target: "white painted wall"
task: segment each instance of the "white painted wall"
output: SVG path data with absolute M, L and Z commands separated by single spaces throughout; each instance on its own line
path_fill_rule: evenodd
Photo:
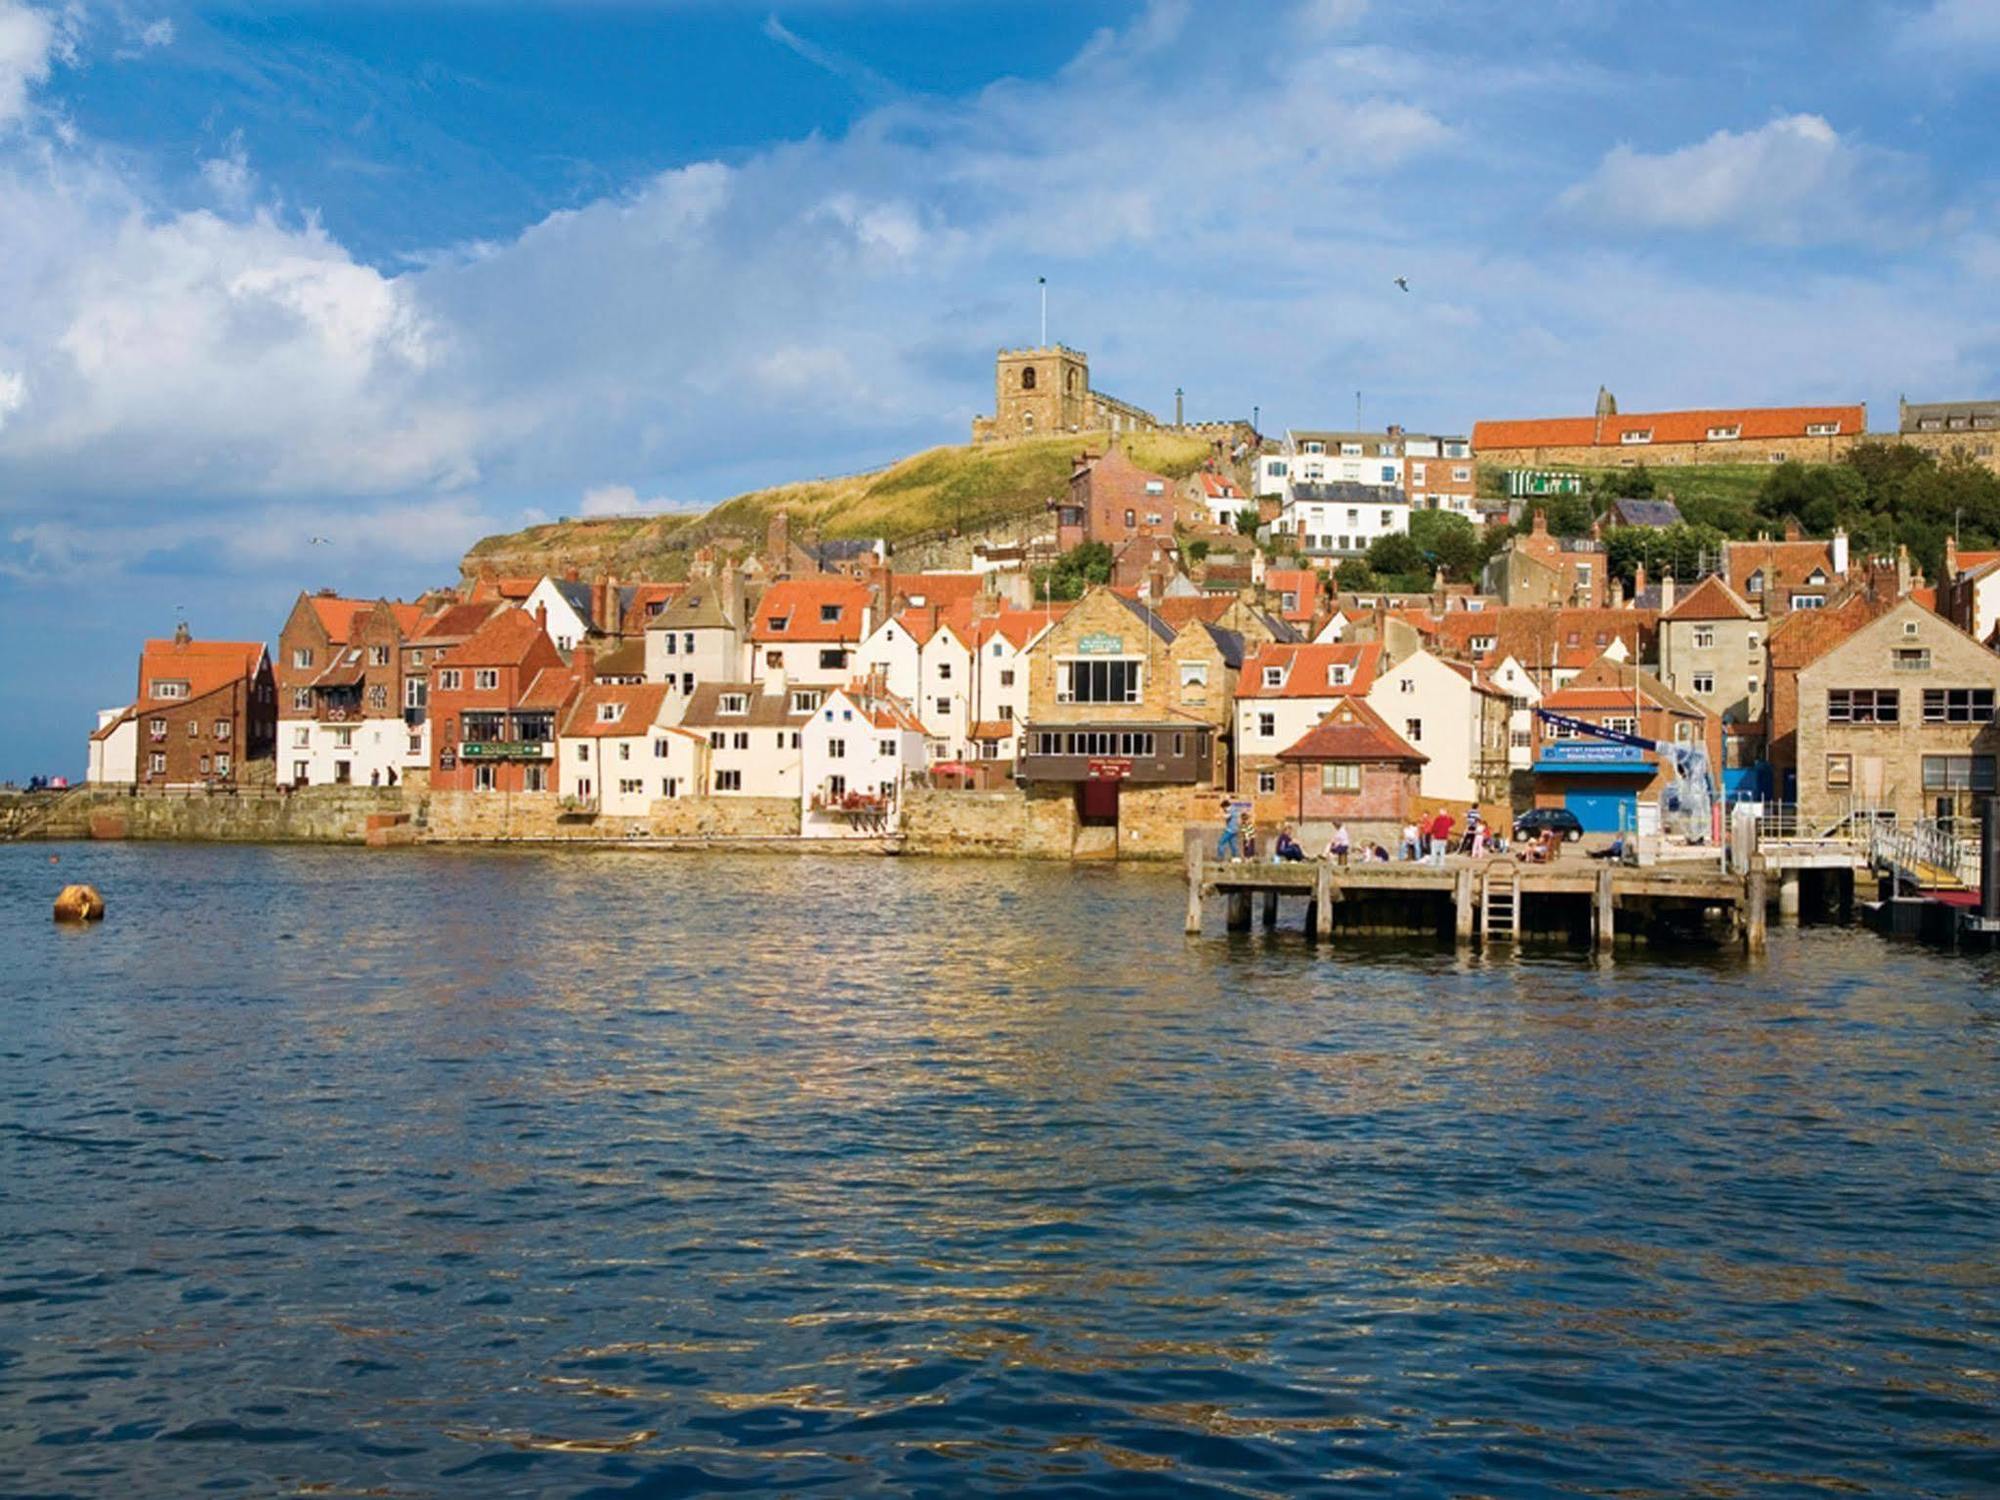
M 93 739 L 89 745 L 87 780 L 92 784 L 109 785 L 131 785 L 137 782 L 138 754 L 138 720 L 128 720 L 102 740 Z M 99 730 L 124 713 L 123 708 L 99 711 Z
M 1477 790 L 1473 770 L 1476 764 L 1478 719 L 1475 690 L 1471 681 L 1424 649 L 1392 667 L 1383 670 L 1367 697 L 1368 704 L 1397 732 L 1428 758 L 1421 772 L 1420 793 L 1425 798 L 1473 801 Z M 1412 719 L 1421 727 L 1416 734 L 1409 730 Z

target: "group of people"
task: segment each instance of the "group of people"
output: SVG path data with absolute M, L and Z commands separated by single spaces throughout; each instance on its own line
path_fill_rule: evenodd
M 1416 817 L 1403 826 L 1398 858 L 1406 862 L 1425 860 L 1440 866 L 1451 851 L 1456 819 L 1442 808 L 1433 815 Z M 1217 852 L 1220 860 L 1256 860 L 1258 840 L 1249 801 L 1223 797 L 1223 829 Z M 1389 850 L 1379 842 L 1356 842 L 1344 822 L 1336 820 L 1322 857 L 1345 867 L 1352 862 L 1393 862 Z M 1507 845 L 1473 809 L 1470 813 L 1457 851 L 1477 857 L 1504 851 Z M 1273 862 L 1298 862 L 1309 858 L 1290 823 L 1279 827 L 1271 855 Z

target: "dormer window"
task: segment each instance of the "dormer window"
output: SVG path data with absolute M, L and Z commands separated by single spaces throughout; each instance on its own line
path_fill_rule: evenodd
M 1320 441 L 1307 441 L 1303 446 L 1303 451 L 1307 454 L 1325 454 L 1325 444 Z
M 1626 429 L 1621 432 L 1621 443 L 1628 445 L 1634 445 L 1651 443 L 1653 434 L 1651 429 Z
M 1497 636 L 1475 636 L 1470 639 L 1470 649 L 1474 655 L 1482 655 L 1489 654 L 1497 648 Z
M 1805 581 L 1807 585 L 1816 587 L 1825 585 L 1827 581 L 1827 576 L 1824 570 L 1816 567 L 1807 577 Z
M 1764 590 L 1764 574 L 1759 570 L 1751 574 L 1746 581 L 1746 591 L 1751 594 L 1761 594 Z
M 1339 687 L 1347 685 L 1349 678 L 1349 668 L 1343 664 L 1333 664 L 1328 667 L 1328 682 L 1330 686 Z
M 767 622 L 770 630 L 774 633 L 782 633 L 786 631 L 789 619 L 789 615 L 775 615 L 768 618 Z
M 1712 441 L 1720 441 L 1735 440 L 1741 437 L 1740 425 L 1728 425 L 1726 426 L 1712 426 L 1707 429 L 1707 440 Z
M 1147 495 L 1158 495 L 1164 493 L 1164 484 L 1157 480 L 1150 480 L 1145 483 L 1144 490 Z
M 732 693 L 719 695 L 719 712 L 728 715 L 741 715 L 747 713 L 747 695 Z
M 608 724 L 617 722 L 622 713 L 622 705 L 615 703 L 602 703 L 598 705 L 597 720 L 600 724 Z
M 1837 421 L 1808 424 L 1806 430 L 1807 436 L 1822 437 L 1828 437 L 1838 435 L 1841 429 L 1841 424 Z
M 823 604 L 820 608 L 820 619 L 822 623 L 838 623 L 842 617 L 843 606 L 836 604 Z
M 792 713 L 809 715 L 817 711 L 822 700 L 822 696 L 819 692 L 805 691 L 794 692 L 792 699 Z
M 1265 667 L 1263 671 L 1263 686 L 1268 689 L 1274 689 L 1282 687 L 1285 679 L 1284 669 L 1280 667 Z
M 156 699 L 184 699 L 189 696 L 190 686 L 188 680 L 154 680 L 151 696 Z

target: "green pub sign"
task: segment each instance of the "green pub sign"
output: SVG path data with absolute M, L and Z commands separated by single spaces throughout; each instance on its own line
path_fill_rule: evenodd
M 1077 649 L 1080 654 L 1091 655 L 1116 655 L 1124 653 L 1125 644 L 1121 637 L 1105 632 L 1096 632 L 1084 636 L 1078 641 Z

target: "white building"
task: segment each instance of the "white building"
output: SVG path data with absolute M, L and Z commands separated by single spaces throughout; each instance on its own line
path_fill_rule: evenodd
M 699 683 L 681 718 L 680 726 L 707 741 L 707 795 L 797 799 L 800 795 L 800 731 L 822 702 L 828 690 L 815 686 L 791 687 L 776 673 L 760 683 Z
M 412 770 L 425 767 L 428 742 L 423 728 L 412 731 L 402 717 L 358 716 L 348 720 L 333 718 L 340 710 L 324 710 L 321 717 L 310 719 L 287 718 L 279 722 L 278 764 L 282 778 L 294 784 L 325 785 L 396 785 Z
M 523 602 L 523 607 L 532 615 L 539 609 L 547 609 L 545 630 L 558 649 L 566 653 L 588 640 L 592 630 L 593 589 L 591 584 L 578 579 L 559 579 L 544 575 Z
M 844 837 L 877 833 L 898 826 L 902 788 L 908 779 L 923 772 L 927 764 L 925 727 L 906 702 L 875 683 L 856 683 L 831 692 L 802 730 L 801 831 L 807 837 Z
M 786 683 L 827 688 L 842 686 L 853 676 L 855 652 L 872 631 L 873 597 L 868 586 L 844 577 L 828 576 L 775 581 L 765 592 L 750 620 L 751 676 L 760 681 L 775 674 Z
M 1322 484 L 1296 483 L 1280 517 L 1272 524 L 1272 532 L 1296 538 L 1301 553 L 1308 557 L 1346 557 L 1363 555 L 1380 537 L 1409 531 L 1410 506 L 1403 490 L 1393 485 L 1366 485 L 1346 481 Z
M 1344 644 L 1264 644 L 1245 660 L 1239 676 L 1235 708 L 1237 757 L 1247 776 L 1255 779 L 1239 788 L 1268 795 L 1277 791 L 1277 754 L 1317 727 L 1343 698 L 1366 695 L 1375 683 L 1381 652 L 1379 642 Z
M 638 685 L 599 684 L 584 690 L 570 711 L 557 737 L 557 791 L 564 804 L 610 816 L 642 819 L 650 814 L 652 802 L 704 795 L 709 742 L 704 737 L 675 725 L 665 684 Z
M 96 785 L 134 785 L 138 779 L 138 719 L 132 708 L 115 708 L 98 711 L 98 727 L 89 740 L 87 782 Z
M 1509 655 L 1488 673 L 1487 681 L 1508 693 L 1512 701 L 1508 723 L 1509 743 L 1509 770 L 1529 770 L 1533 757 L 1533 709 L 1541 701 L 1542 693 L 1528 669 Z M 1625 654 L 1619 641 L 1619 658 Z
M 1428 757 L 1421 774 L 1420 793 L 1425 800 L 1478 801 L 1478 773 L 1485 748 L 1479 743 L 1482 725 L 1481 696 L 1495 691 L 1475 684 L 1466 671 L 1422 649 L 1380 672 L 1367 696 L 1368 705 L 1408 742 Z

